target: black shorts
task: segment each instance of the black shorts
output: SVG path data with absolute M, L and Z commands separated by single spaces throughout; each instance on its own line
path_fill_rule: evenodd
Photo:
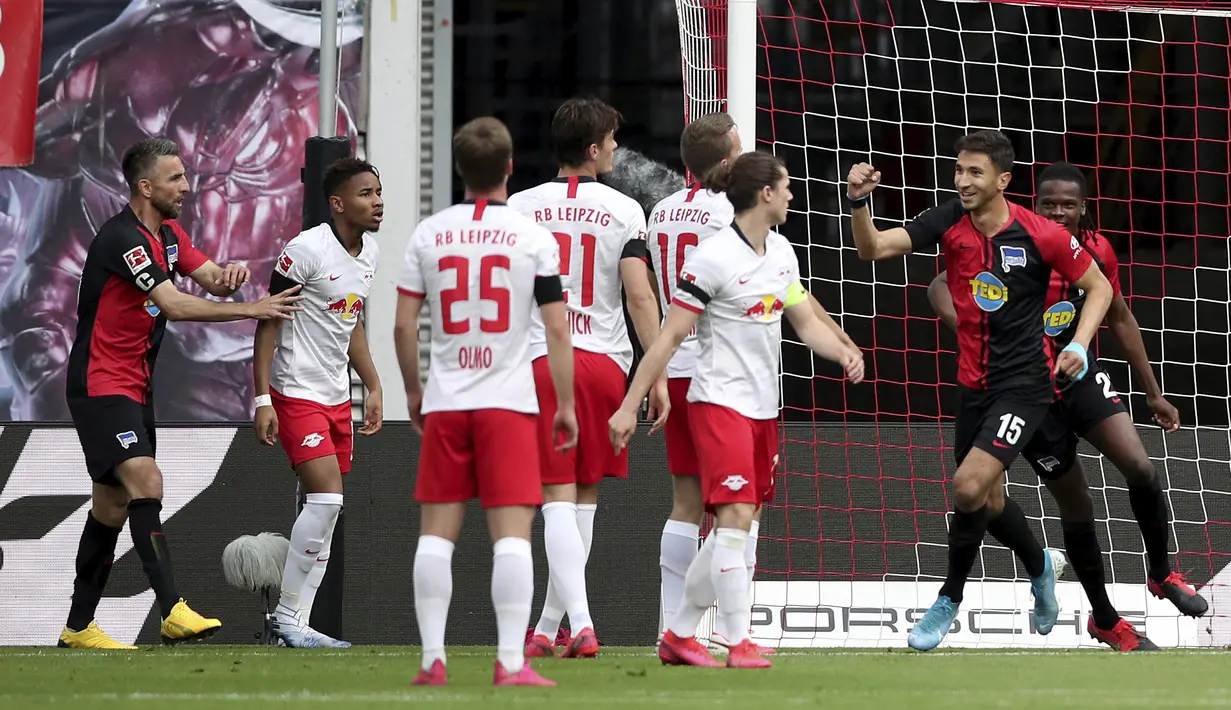
M 1127 410 L 1119 394 L 1114 391 L 1109 375 L 1095 364 L 1082 379 L 1068 386 L 1051 406 L 1046 420 L 1022 453 L 1040 478 L 1051 480 L 1059 477 L 1071 468 L 1076 458 L 1079 439 L 1104 420 Z
M 156 449 L 155 421 L 152 404 L 141 404 L 124 395 L 107 395 L 85 398 L 70 398 L 68 402 L 70 413 L 83 450 L 88 471 L 93 481 L 100 484 L 118 487 L 122 485 L 115 472 L 116 466 L 129 459 L 140 457 L 154 457 Z
M 1036 430 L 1046 417 L 1048 409 L 1047 390 L 973 390 L 959 386 L 959 402 L 955 424 L 954 453 L 959 467 L 971 449 L 977 447 L 998 459 L 1007 469 L 1034 436 Z

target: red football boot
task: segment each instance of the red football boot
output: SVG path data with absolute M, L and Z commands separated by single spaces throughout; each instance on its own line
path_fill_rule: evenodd
M 1137 630 L 1123 618 L 1119 619 L 1113 628 L 1108 630 L 1097 628 L 1092 617 L 1088 621 L 1087 627 L 1090 637 L 1107 645 L 1120 652 L 1151 651 L 1160 650 L 1157 646 Z
M 664 665 L 683 665 L 703 667 L 720 667 L 724 665 L 713 658 L 705 648 L 693 637 L 681 638 L 669 629 L 661 640 L 658 649 L 658 656 Z
M 1152 579 L 1148 580 L 1148 588 L 1151 594 L 1160 599 L 1168 599 L 1181 613 L 1191 617 L 1199 617 L 1205 614 L 1208 609 L 1208 604 L 1185 579 L 1184 574 L 1177 572 L 1171 572 L 1160 584 Z
M 727 663 L 727 667 L 734 668 L 751 669 L 768 668 L 772 666 L 771 661 L 763 657 L 757 650 L 757 645 L 750 640 L 746 640 L 730 648 Z
M 529 636 L 524 649 L 524 655 L 529 658 L 554 657 L 556 654 L 555 649 L 550 640 L 545 635 L 536 635 Z
M 528 662 L 524 664 L 521 670 L 516 673 L 509 673 L 498 660 L 495 666 L 493 686 L 529 686 L 552 687 L 558 685 L 554 681 L 544 678 L 535 671 Z
M 445 664 L 438 658 L 427 671 L 422 669 L 412 683 L 412 685 L 421 686 L 443 686 L 447 684 L 447 676 Z
M 596 635 L 592 628 L 587 627 L 583 629 L 576 635 L 571 640 L 569 644 L 565 649 L 562 655 L 563 658 L 593 658 L 598 656 L 600 648 Z

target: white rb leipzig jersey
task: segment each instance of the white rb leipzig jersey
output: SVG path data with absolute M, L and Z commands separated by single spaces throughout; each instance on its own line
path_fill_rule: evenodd
M 342 244 L 330 223 L 323 223 L 296 236 L 286 244 L 275 266 L 276 273 L 302 286 L 299 294 L 305 298 L 299 304 L 304 309 L 290 321 L 281 322 L 278 328 L 270 381 L 271 387 L 285 397 L 303 399 L 329 406 L 342 404 L 351 400 L 351 379 L 349 371 L 349 348 L 352 331 L 361 318 L 379 258 L 379 249 L 373 236 L 363 234 L 360 254 L 353 257 Z
M 626 373 L 631 366 L 633 352 L 624 316 L 619 265 L 630 242 L 645 242 L 645 213 L 636 201 L 590 177 L 569 177 L 556 179 L 512 196 L 508 205 L 548 230 L 559 244 L 562 283 L 574 348 L 609 355 Z M 531 359 L 546 355 L 546 338 L 540 315 L 536 310 L 532 313 Z
M 696 367 L 687 396 L 688 402 L 705 402 L 730 408 L 749 418 L 762 420 L 776 418 L 779 410 L 779 379 L 782 312 L 788 303 L 790 286 L 799 280 L 799 266 L 795 251 L 787 239 L 772 230 L 767 236 L 764 256 L 759 256 L 734 224 L 708 239 L 691 253 L 685 262 L 673 302 L 701 314 L 696 328 L 698 345 Z
M 536 278 L 559 275 L 559 248 L 552 234 L 499 201 L 473 200 L 446 209 L 421 222 L 410 239 L 398 288 L 401 293 L 427 300 L 432 314 L 431 362 L 421 412 L 501 409 L 533 414 L 539 412 L 530 354 L 530 314 L 539 315 L 534 294 Z
M 734 209 L 724 193 L 717 193 L 694 186 L 679 191 L 665 198 L 656 205 L 650 215 L 647 232 L 647 246 L 659 287 L 660 302 L 663 314 L 667 313 L 687 257 L 701 243 L 731 224 L 734 218 Z M 688 335 L 668 364 L 667 372 L 669 378 L 690 378 L 694 372 L 698 346 L 695 331 Z

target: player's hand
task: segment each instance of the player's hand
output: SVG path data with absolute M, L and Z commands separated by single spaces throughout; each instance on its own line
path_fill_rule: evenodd
M 637 418 L 635 412 L 630 412 L 621 407 L 609 420 L 609 439 L 617 456 L 626 447 L 637 425 Z
M 380 431 L 383 425 L 383 395 L 381 391 L 377 390 L 369 392 L 365 406 L 364 421 L 363 425 L 358 431 L 361 435 L 370 436 Z
M 278 419 L 275 411 L 272 406 L 263 406 L 256 409 L 254 417 L 254 427 L 259 442 L 264 445 L 273 445 L 276 441 L 278 434 Z
M 1178 430 L 1180 423 L 1179 411 L 1163 397 L 1159 395 L 1147 397 L 1147 403 L 1152 412 L 1152 420 L 1165 431 L 1169 433 Z
M 848 197 L 852 199 L 859 199 L 871 193 L 879 183 L 881 176 L 881 172 L 876 170 L 871 164 L 864 162 L 853 165 L 848 174 Z
M 1072 343 L 1061 352 L 1056 361 L 1055 375 L 1059 376 L 1063 375 L 1073 381 L 1077 381 L 1083 378 L 1088 369 L 1088 362 L 1083 349 L 1077 343 Z
M 421 387 L 407 388 L 408 412 L 414 429 L 418 434 L 423 435 L 424 429 L 424 418 L 421 411 L 423 391 Z
M 252 304 L 252 313 L 251 318 L 258 320 L 267 320 L 276 319 L 293 320 L 294 312 L 303 310 L 302 306 L 296 305 L 301 301 L 305 300 L 303 296 L 296 295 L 301 288 L 299 284 L 278 294 L 267 296 Z
M 671 409 L 671 405 L 668 390 L 667 379 L 663 377 L 656 381 L 649 394 L 649 400 L 648 415 L 654 422 L 648 434 L 652 435 L 665 426 Z
M 848 347 L 839 361 L 845 371 L 848 380 L 853 384 L 860 384 L 863 380 L 865 368 L 864 357 L 862 351 L 855 347 Z
M 561 452 L 571 449 L 577 445 L 579 432 L 579 427 L 574 407 L 558 407 L 553 419 L 553 440 L 556 451 Z
M 224 287 L 227 291 L 232 292 L 236 291 L 245 283 L 250 279 L 250 271 L 244 266 L 232 263 L 225 266 L 219 276 L 216 280 L 216 284 Z

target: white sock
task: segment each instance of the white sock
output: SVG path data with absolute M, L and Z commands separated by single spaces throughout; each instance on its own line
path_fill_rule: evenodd
M 673 520 L 667 520 L 662 533 L 660 544 L 661 595 L 661 605 L 664 624 L 669 627 L 678 612 L 684 596 L 685 576 L 698 552 L 699 525 Z
M 593 530 L 597 508 L 597 504 L 577 504 L 577 510 L 576 517 L 577 525 L 583 544 L 587 562 L 591 551 L 593 538 Z
M 298 615 L 303 624 L 309 625 L 314 601 L 327 569 L 327 566 L 331 551 L 331 545 L 333 533 L 336 526 L 337 519 L 336 516 L 326 533 L 324 544 L 316 562 L 306 578 L 304 586 L 300 594 Z
M 718 528 L 715 532 L 715 547 L 711 567 L 714 588 L 721 608 L 725 609 L 726 620 L 724 634 L 732 645 L 737 645 L 748 638 L 748 628 L 750 624 L 750 610 L 748 574 L 745 557 L 749 533 L 735 528 Z
M 283 575 L 280 600 L 275 613 L 280 621 L 306 624 L 307 620 L 300 617 L 302 594 L 310 575 L 318 564 L 318 559 L 326 553 L 328 536 L 342 507 L 343 499 L 342 494 L 322 493 L 310 493 L 305 496 L 305 502 L 292 528 Z
M 544 543 L 549 565 L 550 580 L 549 587 L 554 587 L 556 599 L 547 598 L 536 632 L 554 641 L 564 611 L 568 613 L 574 635 L 593 624 L 589 611 L 585 575 L 585 549 L 577 523 L 577 507 L 575 503 L 557 501 L 545 504 L 542 508 L 544 519 Z
M 451 566 L 454 543 L 436 536 L 422 535 L 418 540 L 413 569 L 415 613 L 422 643 L 422 669 L 429 670 L 436 660 L 445 661 L 445 632 L 453 585 Z
M 525 631 L 529 622 L 533 597 L 533 565 L 530 541 L 521 538 L 505 537 L 494 542 L 491 592 L 497 620 L 498 638 L 498 659 L 505 670 L 511 673 L 521 672 L 524 663 L 524 651 Z
M 670 622 L 669 629 L 681 638 L 695 637 L 697 627 L 701 619 L 714 602 L 716 597 L 710 569 L 715 551 L 715 536 L 711 533 L 706 539 L 685 575 L 683 599 L 675 618 Z
M 756 553 L 759 528 L 759 521 L 753 520 L 750 525 L 750 529 L 748 533 L 748 541 L 744 558 L 748 572 L 749 588 L 748 598 L 750 608 L 752 601 L 752 582 L 756 566 Z M 729 625 L 733 622 L 728 610 L 723 605 L 720 599 L 715 618 L 715 633 L 720 635 L 724 638 L 731 639 Z

